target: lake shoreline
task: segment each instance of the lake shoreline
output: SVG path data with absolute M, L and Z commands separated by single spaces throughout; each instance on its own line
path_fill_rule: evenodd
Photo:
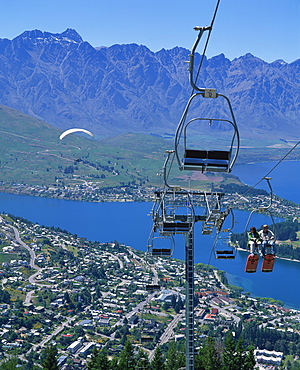
M 296 262 L 300 263 L 300 260 L 293 259 L 282 257 L 280 257 L 276 255 L 276 259 L 279 259 L 288 261 L 292 262 Z M 233 247 L 237 250 L 242 251 L 249 253 L 250 252 L 246 249 L 239 247 Z

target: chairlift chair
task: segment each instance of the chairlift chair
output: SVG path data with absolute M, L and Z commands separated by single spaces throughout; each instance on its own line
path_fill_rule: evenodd
M 206 218 L 202 225 L 202 235 L 211 235 L 215 227 L 220 229 L 227 215 L 226 212 L 221 210 L 221 198 L 223 195 L 223 193 L 215 192 L 205 193 L 206 211 L 205 209 Z
M 234 259 L 236 255 L 236 248 L 235 248 L 231 245 L 230 234 L 226 233 L 228 235 L 223 235 L 222 231 L 221 233 L 217 233 L 217 234 L 214 245 L 215 257 L 217 259 Z
M 212 29 L 212 25 L 207 27 L 195 27 L 195 30 L 199 32 L 192 48 L 189 58 L 189 79 L 193 92 L 187 104 L 177 128 L 175 136 L 175 154 L 180 170 L 186 170 L 220 172 L 231 172 L 233 166 L 237 158 L 239 150 L 239 133 L 230 101 L 225 95 L 220 94 L 213 88 L 205 88 L 197 86 L 197 78 L 204 59 L 205 49 L 203 53 L 198 71 L 197 77 L 194 76 L 194 63 L 196 50 L 204 34 L 208 33 L 208 39 Z M 216 121 L 222 124 L 230 125 L 233 130 L 231 142 L 229 145 L 229 150 L 208 150 L 202 147 L 196 148 L 189 148 L 187 144 L 187 127 L 193 122 L 198 120 L 207 121 L 210 126 Z M 228 118 L 204 117 L 197 117 L 190 119 L 187 118 L 192 103 L 200 98 L 209 99 L 216 99 L 221 98 L 223 102 L 227 105 L 228 111 Z M 180 144 L 183 139 L 183 157 L 180 153 Z
M 253 214 L 258 213 L 266 213 L 268 214 L 271 221 L 270 223 L 271 225 L 270 230 L 271 228 L 273 232 L 276 240 L 276 235 L 277 233 L 275 220 L 271 210 L 273 203 L 273 190 L 270 181 L 273 178 L 269 177 L 263 177 L 262 180 L 266 180 L 267 183 L 270 191 L 270 197 L 267 204 L 263 206 L 253 209 L 250 213 L 245 226 L 244 233 L 245 237 L 247 236 L 248 228 L 253 215 Z
M 152 215 L 154 224 L 156 229 L 158 229 L 161 235 L 167 235 L 187 233 L 191 231 L 193 227 L 195 219 L 194 208 L 192 202 L 190 198 L 190 194 L 186 191 L 174 191 L 174 189 L 166 189 L 157 197 L 158 201 L 156 205 L 153 209 Z
M 214 98 L 221 97 L 226 101 L 229 108 L 229 115 L 231 119 L 204 117 L 197 117 L 187 120 L 187 115 L 192 103 L 194 99 L 206 97 L 205 91 L 191 95 L 177 128 L 175 136 L 175 154 L 180 170 L 189 170 L 205 172 L 205 171 L 216 172 L 231 172 L 233 166 L 237 158 L 239 147 L 239 134 L 238 130 L 229 99 L 224 95 L 215 93 Z M 189 147 L 188 140 L 191 135 L 188 130 L 191 123 L 195 123 L 197 121 L 211 125 L 218 123 L 226 127 L 231 127 L 232 131 L 232 136 L 228 146 L 229 149 L 223 150 L 211 150 L 201 147 L 197 148 Z M 183 150 L 181 150 L 181 145 L 183 145 Z
M 151 284 L 147 284 L 149 285 L 146 285 L 145 289 L 147 290 L 145 291 L 152 292 L 160 290 L 161 286 L 157 284 L 158 285 Z
M 216 231 L 217 231 L 213 247 L 215 254 L 215 259 L 234 259 L 236 255 L 236 248 L 232 246 L 231 241 L 231 231 L 234 227 L 235 223 L 234 216 L 232 209 L 227 208 L 223 213 L 221 217 L 220 226 L 216 227 Z M 231 225 L 227 228 L 222 229 L 223 223 L 224 225 L 225 220 L 230 213 L 231 215 Z
M 155 235 L 155 232 L 152 227 L 152 229 L 148 239 L 147 252 L 147 253 L 153 257 L 170 257 L 172 256 L 174 251 L 175 243 L 173 235 Z

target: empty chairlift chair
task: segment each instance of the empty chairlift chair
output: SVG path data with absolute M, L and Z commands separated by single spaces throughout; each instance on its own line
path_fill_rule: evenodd
M 155 235 L 153 228 L 148 239 L 147 253 L 152 256 L 155 257 L 171 257 L 173 254 L 175 243 L 173 236 L 174 235 Z
M 239 149 L 239 134 L 231 106 L 229 99 L 225 96 L 217 93 L 213 96 L 214 98 L 221 97 L 225 100 L 221 101 L 228 105 L 228 115 L 230 119 L 217 118 L 195 117 L 188 120 L 188 112 L 192 102 L 194 102 L 194 99 L 205 97 L 205 92 L 200 92 L 192 95 L 188 103 L 177 128 L 175 136 L 175 154 L 180 170 L 184 170 L 220 172 L 230 173 L 237 157 Z M 213 150 L 201 147 L 198 148 L 192 140 L 194 134 L 190 132 L 189 128 L 197 123 L 202 126 L 207 123 L 210 127 L 215 124 L 219 126 L 224 126 L 227 130 L 230 128 L 232 135 L 224 150 Z M 212 131 L 212 143 L 216 138 L 216 132 Z M 218 135 L 222 135 L 221 130 Z M 204 130 L 205 126 L 200 128 Z M 207 126 L 205 133 L 207 135 Z M 201 129 L 199 133 L 201 136 Z
M 231 151 L 211 150 L 205 150 L 185 149 L 182 164 L 182 170 L 199 170 L 203 172 L 206 171 L 225 172 L 229 172 L 230 161 Z
M 234 215 L 231 209 L 228 208 L 227 210 L 223 211 L 221 216 L 220 223 L 216 228 L 217 232 L 214 244 L 215 258 L 218 259 L 234 259 L 236 255 L 236 249 L 233 245 L 231 241 L 231 231 L 234 227 L 235 222 L 234 219 Z M 222 228 L 224 222 L 226 218 L 230 213 L 231 215 L 231 225 L 227 228 Z
M 197 73 L 195 73 L 195 54 L 198 46 L 203 36 L 208 33 L 208 39 L 211 31 L 211 27 L 195 27 L 195 30 L 199 32 L 196 39 L 189 56 L 189 76 L 190 84 L 194 92 L 189 99 L 176 130 L 174 151 L 180 170 L 191 170 L 219 172 L 230 172 L 236 160 L 239 149 L 239 133 L 230 101 L 225 95 L 220 94 L 213 88 L 204 88 L 197 85 L 197 81 L 204 57 L 204 51 L 202 55 Z M 231 142 L 220 150 L 211 150 L 202 146 L 201 142 L 199 148 L 186 146 L 188 142 L 187 127 L 193 122 L 206 120 L 212 126 L 217 120 L 220 125 L 229 125 L 233 131 Z M 213 111 L 216 116 L 212 117 L 203 117 L 203 114 L 193 116 L 199 110 L 203 112 L 207 110 L 208 107 L 208 111 Z M 183 140 L 183 157 L 180 153 L 180 148 Z M 213 131 L 212 138 L 212 142 L 215 135 Z
M 211 193 L 206 193 L 205 196 L 206 207 L 205 211 L 206 217 L 202 225 L 202 235 L 211 235 L 214 229 L 215 228 L 220 229 L 228 213 L 221 210 L 221 197 L 225 194 L 218 192 L 213 192 Z
M 146 285 L 146 288 L 145 286 L 147 292 L 150 292 L 159 291 L 161 287 L 159 286 L 161 285 L 157 285 L 149 284 L 150 285 Z
M 236 249 L 230 245 L 230 236 L 225 236 L 217 235 L 216 240 L 214 246 L 215 254 L 215 258 L 218 259 L 234 259 L 236 255 Z
M 175 191 L 172 189 L 167 189 L 161 193 L 159 198 L 159 202 L 152 213 L 152 216 L 155 227 L 155 229 L 159 231 L 161 235 L 165 235 L 166 236 L 176 234 L 182 234 L 190 232 L 192 230 L 194 223 L 194 210 L 190 196 L 188 192 L 184 191 Z
M 172 255 L 172 251 L 171 248 L 152 248 L 151 253 L 152 251 L 152 256 L 169 257 Z

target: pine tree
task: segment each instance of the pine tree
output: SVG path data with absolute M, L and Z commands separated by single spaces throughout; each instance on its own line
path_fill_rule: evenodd
M 124 350 L 121 352 L 120 356 L 119 365 L 119 369 L 124 370 L 134 370 L 135 368 L 135 358 L 134 354 L 133 347 L 130 341 L 127 341 L 125 344 Z
M 97 366 L 98 357 L 99 353 L 98 349 L 95 347 L 94 347 L 92 352 L 90 361 L 87 364 L 87 369 L 90 370 L 95 370 Z
M 223 357 L 222 355 L 223 363 L 223 370 L 253 370 L 256 362 L 254 356 L 253 347 L 249 347 L 248 351 L 245 350 L 242 339 L 239 339 L 237 343 L 235 343 L 232 333 L 230 332 L 228 336 L 226 337 L 225 342 L 225 347 L 223 351 Z
M 160 346 L 157 346 L 156 351 L 155 349 L 154 357 L 151 363 L 151 366 L 152 370 L 165 370 L 165 368 L 163 356 L 162 351 Z
M 208 337 L 205 343 L 201 349 L 200 349 L 198 354 L 195 358 L 195 370 L 219 370 L 222 368 L 221 363 L 220 355 L 216 347 L 215 341 L 210 337 Z
M 240 338 L 237 343 L 235 348 L 234 361 L 234 365 L 236 369 L 244 370 L 244 360 L 245 354 L 242 340 Z
M 51 344 L 44 350 L 44 360 L 42 364 L 42 369 L 45 370 L 59 370 L 59 368 L 57 360 L 57 351 L 56 347 Z
M 238 369 L 236 368 L 235 359 L 236 355 L 235 350 L 235 342 L 233 337 L 232 332 L 230 332 L 225 339 L 225 347 L 223 351 L 223 357 L 222 355 L 224 370 L 241 370 L 240 368 Z
M 110 367 L 107 369 L 117 370 L 119 369 L 118 360 L 118 358 L 117 357 L 113 357 L 110 361 Z
M 22 367 L 20 368 L 19 367 L 17 368 L 18 363 L 18 359 L 14 357 L 1 363 L 1 370 L 17 370 L 21 369 L 22 370 Z
M 150 370 L 151 368 L 149 360 L 147 354 L 141 349 L 140 349 L 137 355 L 136 360 L 136 370 L 141 369 L 146 370 Z
M 177 349 L 175 344 L 176 343 L 172 342 L 168 350 L 166 361 L 166 370 L 176 370 L 182 367 L 185 367 L 185 356 L 184 349 Z
M 109 369 L 110 364 L 107 354 L 106 349 L 103 349 L 99 351 L 96 347 L 94 347 L 91 358 L 92 359 L 88 362 L 87 367 L 88 370 L 105 370 Z
M 253 370 L 255 367 L 256 361 L 254 355 L 254 347 L 252 346 L 250 346 L 245 356 L 243 367 L 242 369 L 245 370 Z

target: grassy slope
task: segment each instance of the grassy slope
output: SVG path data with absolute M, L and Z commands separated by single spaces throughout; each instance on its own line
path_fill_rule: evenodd
M 32 118 L 12 109 L 0 106 L 0 156 L 1 162 L 0 181 L 46 185 L 54 184 L 57 179 L 71 185 L 84 181 L 92 181 L 104 185 L 104 179 L 101 179 L 101 175 L 105 175 L 105 186 L 114 186 L 122 182 L 131 182 L 137 179 L 145 180 L 147 176 L 154 177 L 155 167 L 154 163 L 160 162 L 159 143 L 152 153 L 151 149 L 145 154 L 134 144 L 140 142 L 145 149 L 148 137 L 144 135 L 139 135 L 119 137 L 121 147 L 117 147 L 117 139 L 113 142 L 90 140 L 82 136 L 70 135 L 60 142 L 59 136 L 62 131 L 41 121 Z M 65 169 L 69 166 L 73 166 L 74 172 L 70 174 L 65 174 Z M 115 171 L 120 172 L 117 177 Z M 127 149 L 133 147 L 133 150 Z
M 50 186 L 59 183 L 71 186 L 86 181 L 96 183 L 101 187 L 117 186 L 123 184 L 133 183 L 151 185 L 162 185 L 162 177 L 157 175 L 161 170 L 165 157 L 165 150 L 173 148 L 173 141 L 143 134 L 129 133 L 100 141 L 88 139 L 86 136 L 70 135 L 60 142 L 59 137 L 61 130 L 10 108 L 0 106 L 0 181 L 4 181 L 8 184 L 13 183 L 21 183 Z M 277 142 L 273 148 L 274 142 L 260 141 L 242 140 L 242 147 L 238 162 L 245 163 L 252 161 L 279 159 L 291 148 L 291 143 Z M 228 175 L 224 176 L 220 174 L 203 174 L 199 172 L 190 173 L 182 172 L 174 164 L 169 179 L 170 185 L 177 184 L 187 186 L 187 182 L 192 179 L 192 187 L 209 187 L 212 182 L 218 183 L 222 181 L 236 182 L 238 181 Z M 73 169 L 73 173 L 64 173 L 69 166 Z

